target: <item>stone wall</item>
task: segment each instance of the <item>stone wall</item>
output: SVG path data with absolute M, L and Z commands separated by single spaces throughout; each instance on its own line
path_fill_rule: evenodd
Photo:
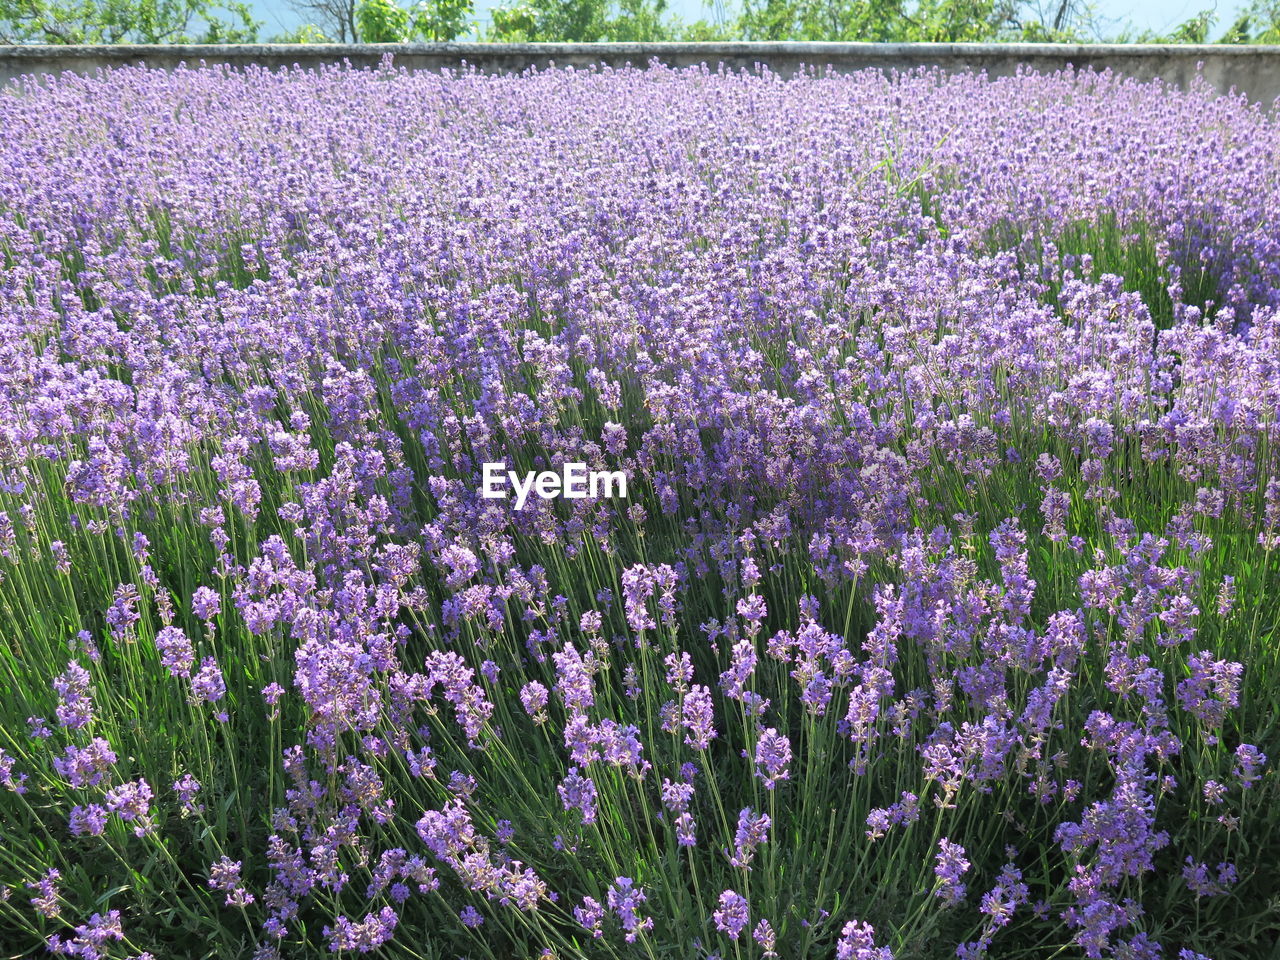
M 645 64 L 654 58 L 673 66 L 707 65 L 739 69 L 763 64 L 785 76 L 805 66 L 830 66 L 842 73 L 867 68 L 902 70 L 924 66 L 984 70 L 991 76 L 1009 75 L 1023 64 L 1040 71 L 1055 71 L 1069 65 L 1107 69 L 1146 80 L 1158 78 L 1183 87 L 1200 71 L 1222 93 L 1234 89 L 1269 108 L 1280 95 L 1280 46 L 1176 45 L 948 44 L 915 44 L 744 42 L 732 43 L 576 44 L 403 44 L 96 46 L 0 46 L 0 84 L 27 75 L 56 74 L 66 71 L 89 73 L 114 66 L 141 63 L 165 69 L 202 64 L 261 65 L 270 68 L 311 68 L 347 61 L 358 67 L 373 67 L 389 54 L 400 67 L 432 71 L 469 65 L 486 72 L 518 72 L 531 67 Z

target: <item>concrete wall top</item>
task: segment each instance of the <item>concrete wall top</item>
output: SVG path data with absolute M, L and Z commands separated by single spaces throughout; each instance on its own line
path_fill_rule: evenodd
M 653 58 L 674 67 L 704 64 L 738 70 L 763 65 L 785 77 L 804 67 L 828 67 L 843 72 L 871 68 L 904 70 L 934 66 L 950 70 L 983 70 L 992 76 L 1008 76 L 1024 65 L 1045 72 L 1067 67 L 1107 69 L 1143 80 L 1160 79 L 1184 88 L 1199 71 L 1214 88 L 1224 93 L 1234 90 L 1270 108 L 1280 95 L 1280 45 L 1216 45 L 922 44 L 799 42 L 709 43 L 347 44 L 291 45 L 97 45 L 75 46 L 20 45 L 0 46 L 0 82 L 68 71 L 85 74 L 116 66 L 142 64 L 163 69 L 212 65 L 313 68 L 346 62 L 356 67 L 375 67 L 389 54 L 397 67 L 433 71 L 468 66 L 489 73 L 521 72 L 531 67 L 646 64 Z

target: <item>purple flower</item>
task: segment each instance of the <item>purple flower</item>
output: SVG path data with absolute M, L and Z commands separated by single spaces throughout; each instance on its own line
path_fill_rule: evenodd
M 53 759 L 53 767 L 58 774 L 70 782 L 72 787 L 81 788 L 96 786 L 102 781 L 108 771 L 117 759 L 109 744 L 103 738 L 93 738 L 85 747 L 67 746 L 62 757 Z
M 108 790 L 104 796 L 106 808 L 120 817 L 122 821 L 135 824 L 134 831 L 136 835 L 143 836 L 153 828 L 150 803 L 154 796 L 146 779 L 138 779 L 115 786 Z
M 71 810 L 69 818 L 69 828 L 72 834 L 78 836 L 99 836 L 104 832 L 108 818 L 108 810 L 99 804 L 90 804 L 83 806 L 77 805 Z
M 667 683 L 678 696 L 682 696 L 687 692 L 694 675 L 692 659 L 687 651 L 668 654 L 664 659 L 664 663 L 667 669 L 665 677 Z
M 660 790 L 663 806 L 668 812 L 675 814 L 674 823 L 678 844 L 683 847 L 696 847 L 696 824 L 689 810 L 695 789 L 690 779 L 674 782 L 664 778 Z
M 566 709 L 573 713 L 585 711 L 594 705 L 594 687 L 588 661 L 584 660 L 575 648 L 567 644 L 560 652 L 553 654 L 553 659 L 558 677 L 556 688 L 564 702 Z
M 226 695 L 227 690 L 223 675 L 214 657 L 206 657 L 202 659 L 200 668 L 191 679 L 191 684 L 194 701 L 198 703 L 205 702 L 214 703 L 222 699 Z
M 176 627 L 166 626 L 159 630 L 155 638 L 155 644 L 161 658 L 161 664 L 167 668 L 172 677 L 189 676 L 194 665 L 195 656 L 193 644 L 183 631 Z
M 963 847 L 943 837 L 939 842 L 939 850 L 937 854 L 934 870 L 937 880 L 934 894 L 949 905 L 954 905 L 964 898 L 966 886 L 959 878 L 969 869 L 970 863 L 965 857 L 965 851 Z
M 53 731 L 48 727 L 47 722 L 44 718 L 32 716 L 27 719 L 27 723 L 29 728 L 29 736 L 34 739 L 50 739 L 53 735 Z
M 52 689 L 15 689 L 13 701 L 50 718 L 5 733 L 0 782 L 70 829 L 89 867 L 123 828 L 212 834 L 253 880 L 258 960 L 273 960 L 309 937 L 344 956 L 377 949 L 419 896 L 441 891 L 464 920 L 495 919 L 494 949 L 533 956 L 562 933 L 515 915 L 555 902 L 543 864 L 572 891 L 551 926 L 575 914 L 580 942 L 653 929 L 636 875 L 664 900 L 691 875 L 710 881 L 715 923 L 741 949 L 754 920 L 755 955 L 793 952 L 803 915 L 816 951 L 881 960 L 871 928 L 813 905 L 784 918 L 766 844 L 793 866 L 827 827 L 825 802 L 787 806 L 785 793 L 852 795 L 831 825 L 882 867 L 935 804 L 943 834 L 926 903 L 974 960 L 1021 922 L 1016 940 L 1069 945 L 1080 956 L 1154 960 L 1175 904 L 1147 882 L 1170 862 L 1202 898 L 1198 933 L 1211 943 L 1267 838 L 1253 802 L 1270 780 L 1257 712 L 1260 583 L 1279 544 L 1280 185 L 1271 171 L 1280 125 L 1242 100 L 1071 71 L 992 81 L 972 74 L 756 76 L 661 66 L 496 78 L 389 70 L 118 72 L 30 84 L 0 102 L 0 248 L 0 586 L 12 624 L 71 623 Z M 521 512 L 498 508 L 479 489 L 486 462 L 551 470 L 571 462 L 627 475 L 629 498 L 535 496 Z M 1050 844 L 1016 859 L 1048 866 L 1036 909 L 1014 867 L 978 887 L 984 809 Z M 279 801 L 260 849 L 226 833 L 227 773 L 249 790 L 269 780 Z M 148 736 L 182 739 L 183 727 L 146 728 L 186 691 L 197 708 L 194 744 L 171 743 L 173 792 L 151 798 Z M 120 954 L 106 908 L 49 936 L 61 955 Z M 669 916 L 661 947 L 710 956 L 703 917 Z M 27 874 L 0 889 L 38 878 L 45 851 L 21 830 L 3 836 Z M 217 863 L 217 903 L 251 898 L 229 864 Z M 1159 290 L 1147 297 L 1122 270 L 1136 251 Z M 233 702 L 240 718 L 204 744 L 201 711 L 226 721 Z M 135 725 L 115 686 L 156 702 Z M 545 759 L 558 776 L 523 778 L 516 767 Z M 416 818 L 418 856 L 395 847 Z M 153 691 L 129 665 L 160 663 Z M 265 715 L 269 744 L 241 742 Z M 262 660 L 221 653 L 251 639 Z M 1175 818 L 1198 814 L 1192 845 Z
M 715 729 L 711 694 L 707 687 L 694 684 L 685 696 L 682 712 L 682 721 L 687 731 L 684 742 L 695 750 L 706 750 L 717 733 Z
M 426 663 L 430 683 L 441 687 L 445 698 L 454 708 L 457 719 L 465 734 L 469 747 L 478 748 L 478 738 L 495 709 L 481 686 L 475 683 L 475 674 L 456 653 L 436 650 L 428 655 Z
M 61 876 L 60 872 L 55 868 L 49 868 L 40 880 L 25 884 L 28 888 L 36 892 L 35 896 L 30 899 L 30 903 L 41 916 L 50 919 L 57 918 L 60 914 L 60 894 L 57 887 L 57 882 Z
M 1215 661 L 1208 650 L 1188 659 L 1191 676 L 1178 684 L 1177 694 L 1183 708 L 1210 726 L 1215 728 L 1221 725 L 1228 709 L 1238 707 L 1240 680 L 1243 670 L 1242 664 L 1229 661 Z
M 600 903 L 590 896 L 585 896 L 581 906 L 574 906 L 573 911 L 575 920 L 585 929 L 592 934 L 593 939 L 599 939 L 603 937 L 603 921 L 605 913 L 604 909 Z
M 241 884 L 241 862 L 232 860 L 224 855 L 221 859 L 210 867 L 209 886 L 226 893 L 225 905 L 243 907 L 254 902 L 254 898 Z
M 757 924 L 752 933 L 753 938 L 763 951 L 762 956 L 767 960 L 778 957 L 776 950 L 776 933 L 768 920 L 763 918 Z
M 1010 864 L 1006 864 L 1002 869 L 997 884 L 982 896 L 979 911 L 988 917 L 984 934 L 984 940 L 995 930 L 1005 926 L 1010 922 L 1017 907 L 1025 903 L 1029 896 L 1029 888 L 1022 880 L 1021 872 Z M 987 945 L 984 941 L 982 949 Z
M 791 749 L 789 739 L 784 735 L 778 734 L 775 728 L 765 728 L 760 734 L 755 753 L 756 775 L 764 781 L 765 788 L 771 790 L 780 782 L 789 778 L 789 765 L 791 761 Z
M 207 622 L 218 616 L 221 611 L 221 600 L 218 594 L 207 586 L 201 586 L 194 591 L 191 598 L 191 608 L 196 617 Z
M 596 822 L 596 788 L 591 778 L 580 775 L 578 767 L 570 767 L 567 775 L 564 780 L 557 788 L 565 810 L 577 809 L 581 812 L 583 823 L 588 825 Z
M 527 714 L 534 719 L 535 723 L 541 724 L 547 721 L 546 707 L 549 699 L 549 692 L 545 686 L 537 681 L 530 681 L 521 688 L 520 699 L 523 707 Z
M 904 791 L 899 801 L 886 808 L 874 808 L 868 813 L 866 837 L 872 840 L 880 839 L 894 826 L 913 823 L 919 819 L 919 798 L 914 794 Z
M 1219 617 L 1225 620 L 1230 616 L 1236 602 L 1237 590 L 1235 578 L 1230 575 L 1224 575 L 1217 597 L 1217 610 Z
M 137 587 L 132 584 L 120 584 L 114 594 L 114 603 L 107 609 L 106 620 L 114 637 L 119 640 L 125 640 L 131 633 L 134 626 L 141 618 L 136 606 L 139 598 Z
M 120 910 L 111 910 L 104 916 L 99 913 L 92 914 L 86 923 L 74 927 L 75 937 L 68 941 L 63 941 L 59 935 L 53 935 L 49 940 L 48 945 L 50 952 L 70 956 L 77 956 L 91 960 L 107 956 L 106 950 L 110 942 L 121 942 L 124 938 Z
M 1234 773 L 1243 788 L 1248 789 L 1261 778 L 1260 772 L 1267 762 L 1267 755 L 1251 744 L 1242 744 L 1235 749 L 1235 762 Z
M 333 928 L 325 926 L 321 932 L 328 941 L 331 952 L 352 951 L 362 954 L 374 951 L 391 940 L 398 923 L 398 917 L 392 907 L 383 907 L 379 912 L 368 914 L 362 921 L 354 922 L 342 915 L 336 916 Z
M 748 807 L 740 811 L 735 834 L 735 844 L 733 852 L 724 851 L 732 866 L 750 871 L 757 847 L 767 842 L 771 819 L 769 815 L 762 813 L 756 813 Z
M 1196 861 L 1188 854 L 1181 874 L 1189 889 L 1198 899 L 1226 895 L 1229 891 L 1229 887 L 1237 881 L 1237 872 L 1234 864 L 1224 862 L 1217 865 L 1216 878 L 1211 876 L 1208 865 Z
M 72 730 L 79 729 L 87 725 L 93 718 L 89 673 L 77 663 L 70 661 L 65 672 L 52 681 L 52 685 L 59 698 L 56 714 L 59 725 Z
M 284 695 L 285 691 L 283 687 L 279 683 L 273 682 L 262 688 L 261 694 L 268 707 L 268 719 L 273 721 L 279 719 L 279 702 Z
M 876 947 L 874 941 L 875 932 L 872 925 L 851 920 L 843 926 L 836 947 L 836 960 L 893 960 L 893 955 L 889 947 Z
M 719 897 L 719 907 L 712 915 L 717 930 L 726 934 L 733 940 L 737 940 L 743 931 L 749 924 L 749 905 L 746 899 L 732 890 L 724 890 Z
M 28 775 L 24 773 L 14 774 L 15 759 L 7 755 L 3 748 L 0 748 L 0 784 L 10 791 L 16 794 L 24 794 L 27 789 L 25 785 Z
M 417 832 L 426 845 L 439 859 L 448 861 L 456 859 L 476 843 L 477 835 L 469 814 L 460 801 L 449 801 L 441 811 L 427 811 L 416 825 Z
M 643 564 L 636 564 L 623 571 L 622 580 L 624 607 L 628 623 L 637 633 L 656 628 L 657 624 L 649 606 L 649 601 L 657 594 L 659 612 L 664 622 L 669 622 L 675 613 L 675 593 L 679 578 L 674 569 L 664 563 L 651 568 Z
M 457 590 L 477 575 L 480 570 L 480 562 L 471 550 L 461 545 L 450 545 L 443 550 L 440 555 L 440 562 L 447 571 L 446 586 L 452 590 Z
M 632 879 L 620 876 L 616 878 L 607 893 L 607 904 L 618 919 L 625 933 L 625 940 L 629 943 L 635 942 L 639 934 L 653 929 L 653 917 L 641 917 L 639 910 L 641 904 L 647 899 L 642 888 L 634 884 Z

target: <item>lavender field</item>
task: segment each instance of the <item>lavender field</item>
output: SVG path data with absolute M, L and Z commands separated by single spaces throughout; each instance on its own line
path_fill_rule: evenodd
M 0 957 L 166 958 L 687 958 L 1267 960 L 1280 930 L 1280 120 L 1242 100 L 1095 75 L 778 77 L 695 70 L 556 71 L 517 77 L 411 75 L 388 68 L 362 72 L 121 71 L 0 92 Z M 520 473 L 578 463 L 627 478 L 626 497 L 484 497 L 486 463 Z

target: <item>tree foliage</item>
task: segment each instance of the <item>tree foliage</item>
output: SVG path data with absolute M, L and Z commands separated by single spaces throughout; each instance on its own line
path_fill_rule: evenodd
M 667 0 L 504 0 L 490 12 L 490 23 L 483 27 L 475 18 L 474 0 L 420 0 L 406 7 L 396 0 L 288 0 L 305 25 L 271 39 L 281 43 L 444 41 L 470 36 L 493 41 L 630 42 L 677 40 L 706 41 L 761 40 L 914 42 L 1081 41 L 1210 43 L 1217 19 L 1214 10 L 1203 10 L 1164 33 L 1109 27 L 1091 0 L 704 0 L 709 16 L 689 24 L 670 14 Z M 259 27 L 244 0 L 0 0 L 0 42 L 88 43 L 253 42 Z M 1253 0 L 1217 38 L 1219 43 L 1280 43 L 1280 0 Z
M 1280 44 L 1280 0 L 1256 0 L 1243 10 L 1227 29 L 1220 42 L 1233 43 L 1255 43 Z
M 270 42 L 277 43 L 304 44 L 320 44 L 333 42 L 330 38 L 324 34 L 322 30 L 314 24 L 306 23 L 294 29 L 270 38 Z
M 1079 0 L 1058 0 L 1048 15 L 1023 0 L 740 0 L 730 15 L 721 3 L 711 18 L 685 24 L 667 15 L 666 0 L 517 0 L 493 10 L 490 37 L 497 40 L 559 40 L 563 41 L 624 40 L 810 40 L 908 42 L 913 41 L 958 42 L 1025 38 L 1054 39 L 1063 31 L 1041 21 L 1072 22 L 1086 18 L 1090 10 Z
M 992 40 L 1015 23 L 1013 6 L 998 0 L 919 0 L 913 3 L 902 0 L 744 0 L 740 31 L 748 39 L 773 40 L 814 40 L 908 42 L 915 41 L 954 42 Z
M 239 43 L 256 41 L 260 22 L 253 20 L 248 4 L 235 0 L 0 0 L 0 42 L 66 44 L 97 43 Z
M 400 7 L 394 0 L 358 0 L 355 13 L 358 40 L 365 42 L 402 42 L 410 40 L 424 40 L 434 42 L 451 41 L 469 29 L 474 0 L 421 0 L 411 8 Z
M 413 9 L 413 17 L 412 22 L 415 35 L 426 41 L 437 42 L 451 41 L 465 33 L 470 29 L 474 5 L 473 0 L 422 0 Z
M 410 25 L 410 12 L 390 0 L 360 0 L 355 13 L 359 39 L 364 42 L 375 43 L 403 42 L 409 39 Z
M 320 34 L 342 43 L 359 40 L 356 23 L 356 7 L 359 0 L 289 0 L 289 6 Z M 275 38 L 278 42 L 290 42 L 291 38 L 287 36 Z
M 517 0 L 493 10 L 489 39 L 501 41 L 555 41 L 590 42 L 606 40 L 620 42 L 664 41 L 677 38 L 677 27 L 674 19 L 667 17 L 667 0 Z

